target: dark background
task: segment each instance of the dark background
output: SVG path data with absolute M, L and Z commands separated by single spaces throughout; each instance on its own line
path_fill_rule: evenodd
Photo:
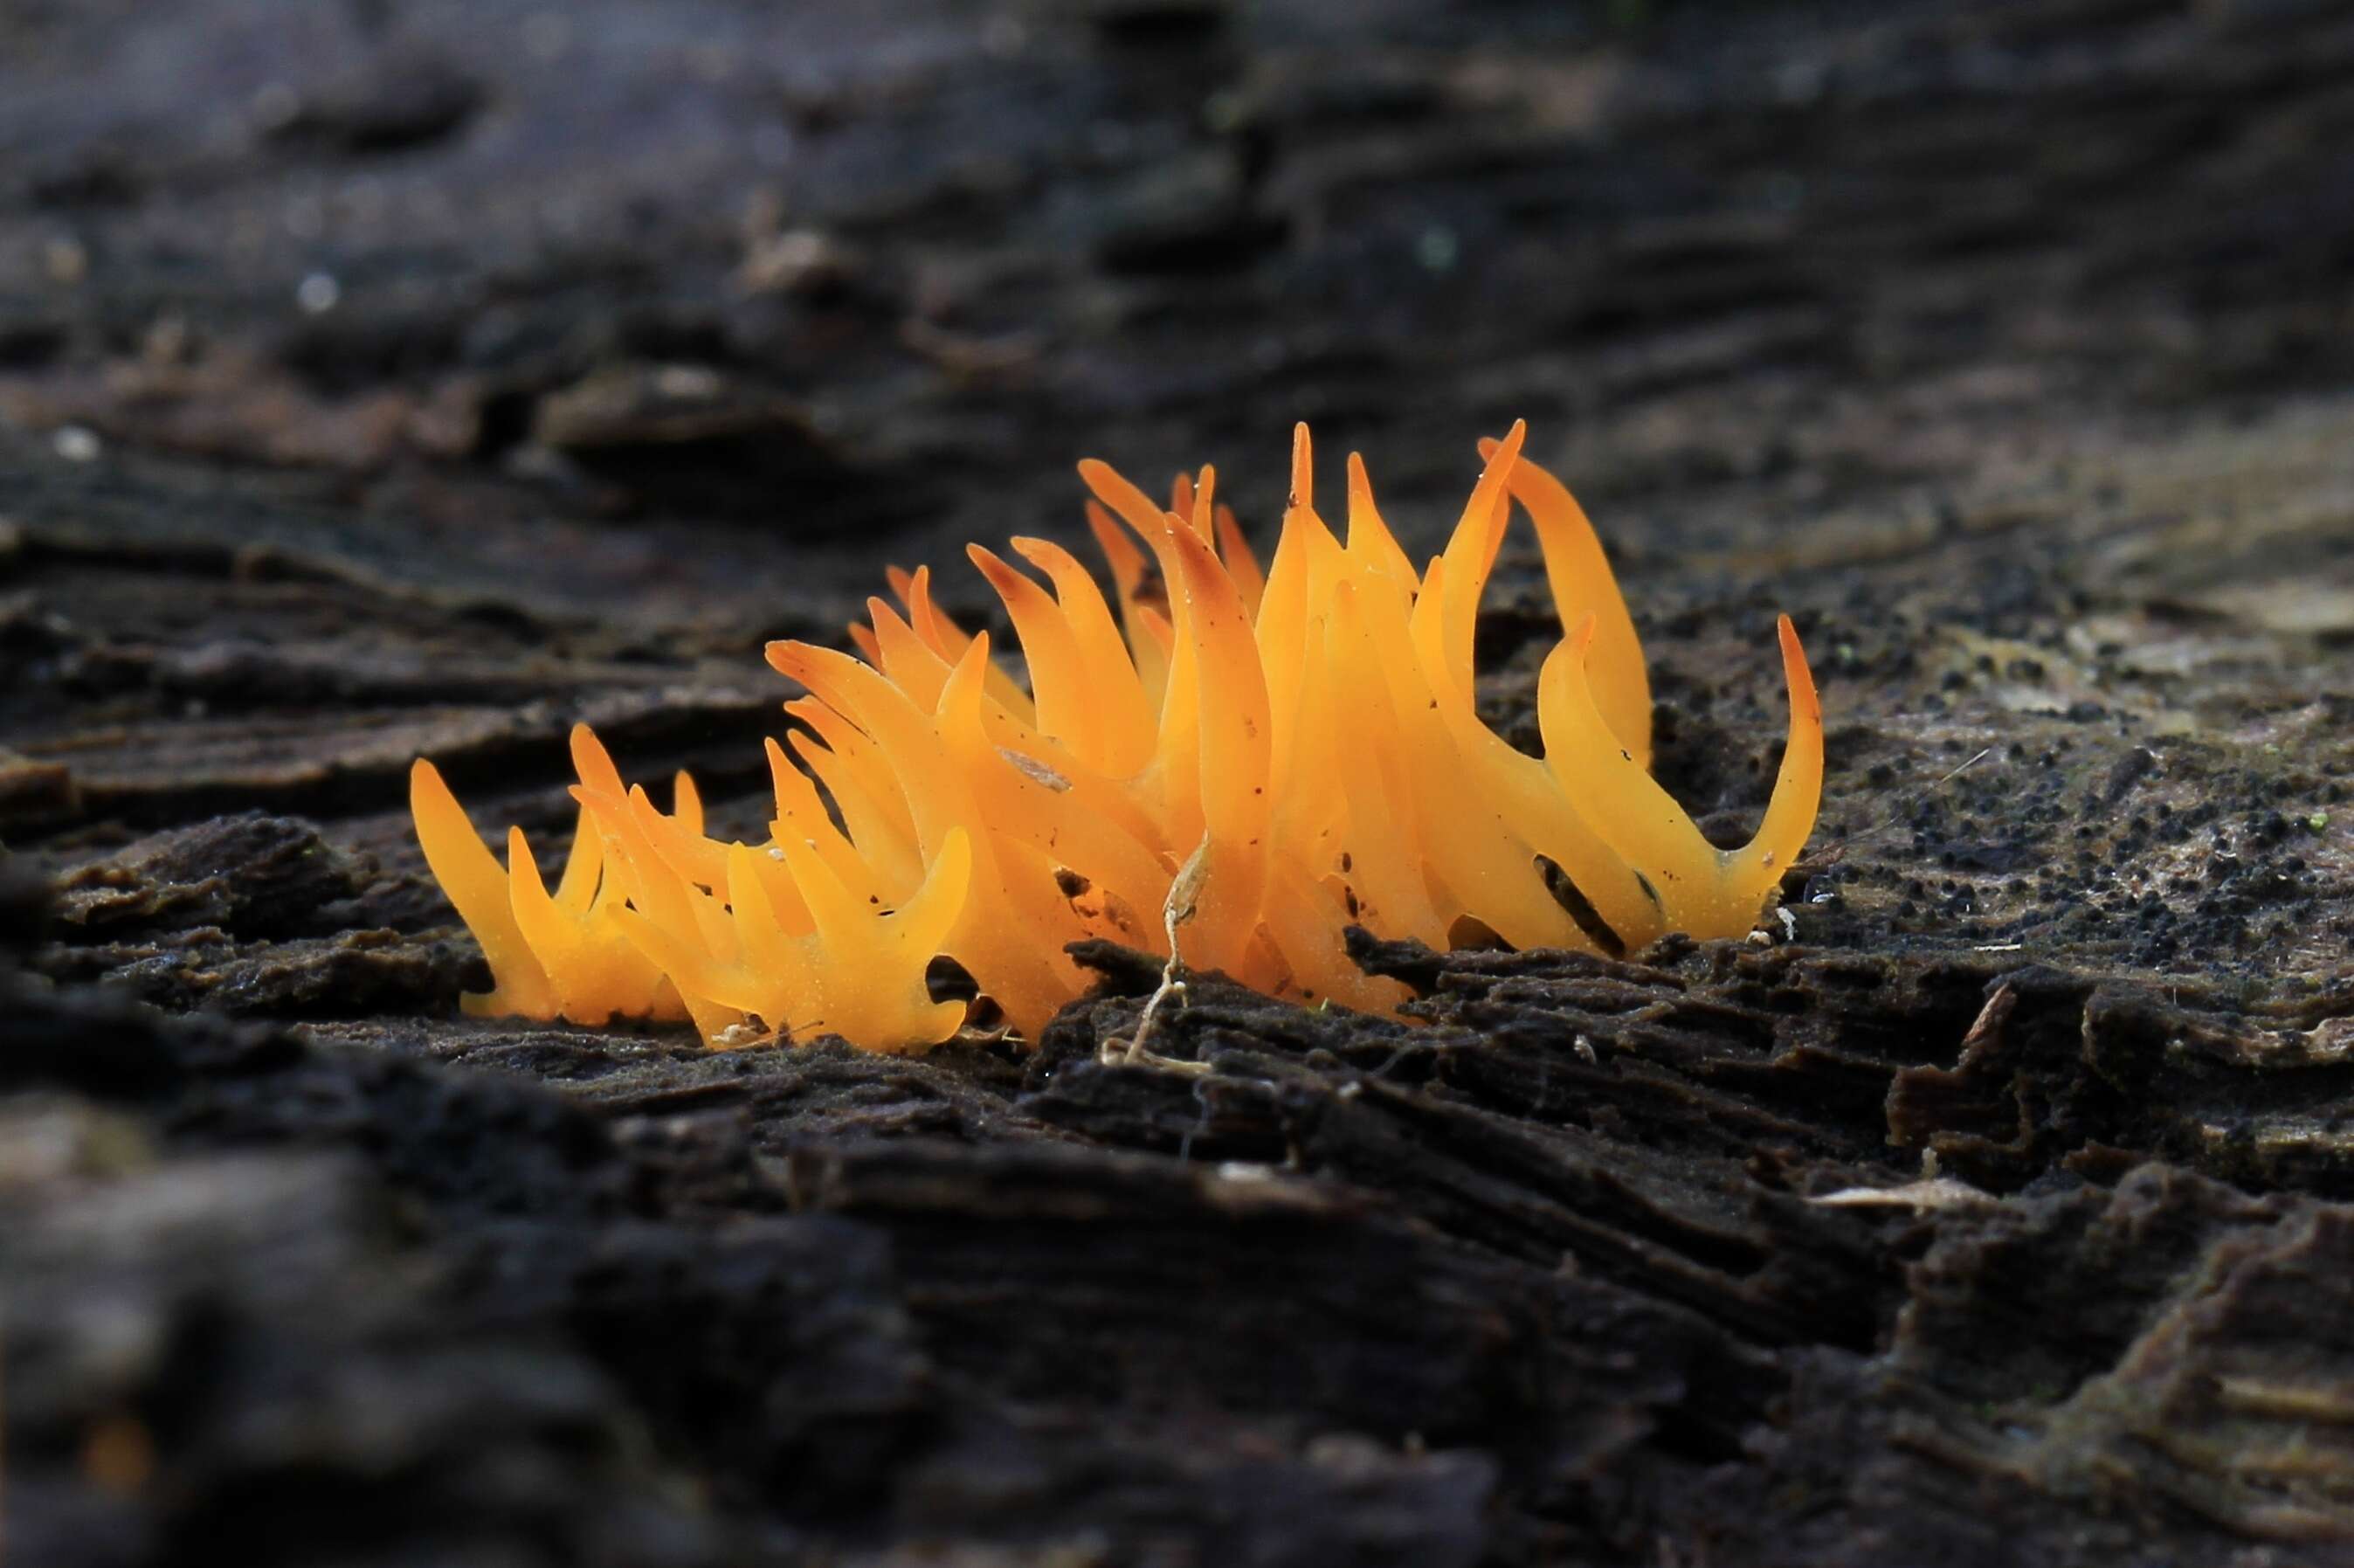
M 2326 1563 L 2354 1553 L 2354 5 L 2293 1 L 1543 5 L 1076 0 L 1011 5 L 12 0 L 0 5 L 0 1280 L 5 1543 L 16 1562 L 1100 1563 Z M 991 615 L 962 544 L 1079 529 L 1076 458 L 1107 457 L 1150 488 L 1204 461 L 1263 543 L 1280 503 L 1290 422 L 1313 423 L 1326 486 L 1355 447 L 1409 545 L 1433 547 L 1477 473 L 1475 440 L 1518 418 L 1596 516 L 1652 657 L 1662 780 L 1713 831 L 1746 832 L 1771 781 L 1783 720 L 1772 617 L 1796 615 L 1824 689 L 1831 750 L 1823 822 L 1766 940 L 1590 958 L 1372 952 L 1430 994 L 1415 1031 L 1205 990 L 1164 1039 L 1203 1078 L 1097 1065 L 1154 977 L 1122 963 L 1031 1053 L 962 1044 L 912 1064 L 824 1047 L 705 1055 L 684 1033 L 460 1022 L 477 958 L 421 871 L 402 806 L 409 759 L 435 756 L 486 828 L 516 820 L 561 851 L 565 729 L 589 718 L 634 779 L 692 764 L 733 831 L 758 832 L 758 738 L 781 724 L 762 640 L 836 637 L 891 563 L 933 563 L 960 612 Z M 1482 622 L 1483 709 L 1531 744 L 1533 670 L 1557 634 L 1532 552 L 1515 535 Z

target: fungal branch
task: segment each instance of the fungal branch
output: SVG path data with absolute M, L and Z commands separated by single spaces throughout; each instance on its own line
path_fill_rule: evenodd
M 1101 938 L 1161 955 L 1168 968 L 1121 1059 L 1147 1060 L 1152 1027 L 1196 969 L 1303 1001 L 1391 1012 L 1406 993 L 1347 958 L 1349 925 L 1445 948 L 1469 928 L 1513 943 L 1629 952 L 1676 930 L 1707 939 L 1745 936 L 1814 828 L 1823 772 L 1821 709 L 1794 629 L 1778 622 L 1791 715 L 1781 771 L 1756 836 L 1740 850 L 1718 851 L 1649 775 L 1651 699 L 1640 644 L 1599 540 L 1566 487 L 1522 454 L 1524 425 L 1480 446 L 1484 467 L 1445 549 L 1418 572 L 1381 516 L 1363 461 L 1349 459 L 1343 534 L 1319 514 L 1308 429 L 1295 430 L 1290 493 L 1273 556 L 1263 568 L 1204 467 L 1159 504 L 1103 463 L 1078 465 L 1109 587 L 1051 541 L 1014 538 L 1013 561 L 975 545 L 968 556 L 1002 602 L 1022 646 L 1023 681 L 937 605 L 927 568 L 887 574 L 895 602 L 872 599 L 849 653 L 798 641 L 770 644 L 768 662 L 806 693 L 784 706 L 800 726 L 767 750 L 776 811 L 762 844 L 712 840 L 691 779 L 678 776 L 667 814 L 621 777 L 585 726 L 573 734 L 580 821 L 553 894 L 517 830 L 502 871 L 429 761 L 415 765 L 411 803 L 429 865 L 481 944 L 495 983 L 468 1011 L 578 1021 L 686 1017 L 713 1044 L 838 1033 L 872 1051 L 922 1051 L 957 1033 L 967 1007 L 932 999 L 926 974 L 936 957 L 953 959 L 1011 1027 L 1030 1039 L 1088 983 L 1068 946 Z M 1543 756 L 1525 755 L 1485 726 L 1474 705 L 1474 635 L 1480 599 L 1515 509 L 1532 523 L 1563 627 L 1536 694 Z

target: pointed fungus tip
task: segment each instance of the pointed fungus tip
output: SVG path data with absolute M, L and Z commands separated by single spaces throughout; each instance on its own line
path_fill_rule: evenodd
M 1784 662 L 1786 681 L 1795 710 L 1804 715 L 1808 722 L 1819 726 L 1822 721 L 1819 694 L 1812 676 L 1810 665 L 1791 618 L 1786 613 L 1777 616 L 1777 636 Z

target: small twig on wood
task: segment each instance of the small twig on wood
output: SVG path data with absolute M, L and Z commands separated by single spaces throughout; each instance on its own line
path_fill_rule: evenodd
M 1173 1000 L 1182 1007 L 1188 990 L 1178 935 L 1180 927 L 1193 919 L 1206 867 L 1209 841 L 1207 833 L 1179 872 L 1163 904 L 1164 925 L 1170 953 L 1159 985 L 1146 1002 L 1132 1037 L 1107 1037 L 1099 1050 L 1099 1061 L 1107 1065 L 1151 1066 L 1169 1071 L 1201 1075 L 1212 1071 L 1206 1063 L 1168 1057 L 1149 1050 L 1149 1043 L 1163 1005 Z
M 1913 791 L 1891 808 L 1879 823 L 1860 832 L 1842 837 L 1818 849 L 1805 852 L 1794 863 L 1792 871 L 1811 876 L 1840 863 L 1849 850 L 1877 841 L 1899 826 L 1906 812 L 1941 788 L 1993 754 L 1995 747 L 1987 747 L 1931 783 Z
M 1936 780 L 1934 787 L 1940 786 L 1958 776 L 1992 753 L 1993 747 L 1987 747 Z

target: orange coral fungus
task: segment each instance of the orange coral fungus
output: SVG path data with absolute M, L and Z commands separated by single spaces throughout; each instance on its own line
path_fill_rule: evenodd
M 497 984 L 469 1008 L 541 1018 L 691 1015 L 707 1040 L 838 1033 L 872 1050 L 923 1049 L 954 1033 L 965 1010 L 929 1000 L 924 971 L 935 954 L 954 958 L 1015 1028 L 1031 1037 L 1087 983 L 1066 946 L 1105 937 L 1281 995 L 1387 1011 L 1405 993 L 1351 963 L 1342 938 L 1350 923 L 1443 947 L 1468 927 L 1521 945 L 1635 949 L 1673 930 L 1710 938 L 1744 935 L 1813 828 L 1822 774 L 1821 709 L 1791 623 L 1778 627 L 1791 715 L 1782 769 L 1757 834 L 1741 850 L 1718 851 L 1649 776 L 1651 703 L 1640 645 L 1593 529 L 1564 486 L 1522 454 L 1520 427 L 1480 447 L 1486 465 L 1446 549 L 1418 574 L 1380 516 L 1362 461 L 1349 459 L 1344 538 L 1315 511 L 1309 432 L 1296 430 L 1289 499 L 1275 554 L 1262 573 L 1205 468 L 1161 507 L 1102 463 L 1082 462 L 1090 526 L 1109 565 L 1112 596 L 1063 547 L 1037 538 L 1012 542 L 1032 573 L 978 546 L 969 555 L 1002 601 L 1023 650 L 1026 690 L 936 605 L 927 571 L 889 574 L 897 608 L 876 599 L 852 637 L 862 657 L 799 641 L 770 644 L 769 662 L 808 692 L 785 708 L 806 727 L 768 748 L 777 810 L 767 845 L 715 842 L 684 774 L 670 816 L 621 780 L 585 727 L 573 736 L 582 823 L 558 890 L 549 895 L 517 831 L 504 877 L 429 762 L 416 765 L 412 802 L 429 864 L 482 946 Z M 1474 706 L 1474 620 L 1514 503 L 1533 522 L 1564 634 L 1542 668 L 1537 705 L 1543 756 L 1520 752 L 1483 725 Z

